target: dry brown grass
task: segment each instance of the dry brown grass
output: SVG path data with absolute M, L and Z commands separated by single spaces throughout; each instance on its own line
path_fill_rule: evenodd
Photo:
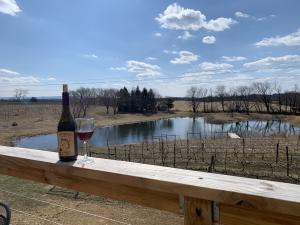
M 55 133 L 57 129 L 57 125 L 61 111 L 61 105 L 57 103 L 53 104 L 16 104 L 10 105 L 4 104 L 0 104 L 0 145 L 13 145 L 14 140 L 18 137 L 25 136 L 31 136 L 40 134 Z M 189 115 L 189 112 L 180 111 L 171 113 L 166 113 L 160 112 L 156 114 L 151 114 L 147 115 L 141 114 L 119 114 L 113 115 L 112 113 L 106 114 L 106 110 L 105 107 L 99 106 L 92 106 L 88 112 L 88 116 L 95 118 L 97 126 L 105 126 L 138 122 L 143 121 L 158 120 L 156 119 Z M 13 123 L 17 123 L 17 126 L 12 126 Z

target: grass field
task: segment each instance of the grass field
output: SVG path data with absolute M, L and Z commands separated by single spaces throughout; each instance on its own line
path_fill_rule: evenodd
M 53 186 L 41 184 L 5 176 L 0 176 L 0 201 L 9 203 L 13 209 L 13 224 L 21 225 L 54 224 L 36 217 L 41 217 L 48 220 L 54 221 L 58 224 L 83 224 L 83 220 L 87 224 L 147 224 L 151 225 L 162 224 L 170 225 L 183 224 L 183 218 L 177 215 L 126 203 L 80 193 L 77 199 L 74 198 L 76 192 L 59 188 L 49 191 Z M 207 170 L 214 172 L 256 177 L 267 179 L 278 177 L 284 181 L 299 183 L 299 157 L 297 137 L 292 140 L 280 138 L 279 163 L 274 162 L 276 156 L 274 147 L 278 140 L 256 140 L 257 145 L 251 147 L 250 141 L 246 140 L 245 154 L 243 152 L 241 140 L 236 140 L 236 144 L 227 139 L 213 140 L 192 140 L 188 143 L 178 143 L 175 147 L 175 166 L 181 168 Z M 35 104 L 0 104 L 0 145 L 12 145 L 16 137 L 27 136 L 56 132 L 57 126 L 61 111 L 61 104 Z M 107 114 L 104 107 L 92 107 L 89 112 L 89 116 L 94 117 L 98 126 L 129 123 L 171 117 L 192 115 L 186 101 L 176 101 L 173 113 L 160 113 L 152 115 L 130 114 Z M 167 142 L 162 149 L 161 142 L 148 145 L 148 151 L 146 145 L 139 144 L 131 147 L 130 161 L 169 166 L 174 166 L 174 144 Z M 198 114 L 205 117 L 212 122 L 232 122 L 251 119 L 272 119 L 277 118 L 291 122 L 300 126 L 300 119 L 295 116 L 276 116 L 252 113 L 248 115 L 240 114 L 210 113 L 212 114 Z M 117 148 L 117 160 L 128 160 L 129 153 L 128 146 Z M 287 179 L 285 148 L 287 144 L 290 149 L 290 155 L 288 159 L 290 163 L 290 175 Z M 108 155 L 108 149 L 97 150 L 101 157 L 114 158 L 114 146 Z M 94 214 L 90 216 L 83 212 L 76 212 L 67 208 L 75 209 Z M 106 219 L 98 216 L 108 217 L 119 222 Z M 254 175 L 263 169 L 264 174 Z M 214 155 L 214 165 L 210 163 Z M 203 142 L 205 151 L 202 150 Z M 14 122 L 18 126 L 12 126 Z M 263 149 L 258 147 L 266 146 Z M 143 148 L 143 158 L 141 152 Z

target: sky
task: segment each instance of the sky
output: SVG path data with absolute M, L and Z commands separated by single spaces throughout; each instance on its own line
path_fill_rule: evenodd
M 14 89 L 25 89 L 29 91 L 27 96 L 60 96 L 62 83 L 68 83 L 71 89 L 81 87 L 109 88 L 134 87 L 138 85 L 142 87 L 153 88 L 163 96 L 185 96 L 188 88 L 198 86 L 214 89 L 218 85 L 225 85 L 231 87 L 265 81 L 276 82 L 285 90 L 292 89 L 300 80 L 300 0 L 184 0 L 180 1 L 156 0 L 88 0 L 42 0 L 0 0 L 0 97 L 14 96 Z

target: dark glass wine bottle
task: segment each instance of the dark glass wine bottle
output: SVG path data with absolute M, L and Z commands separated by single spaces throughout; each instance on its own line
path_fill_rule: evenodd
M 70 112 L 68 87 L 65 83 L 63 86 L 62 101 L 62 103 L 63 107 L 61 117 L 58 124 L 58 130 L 57 134 L 58 138 L 58 145 L 59 159 L 62 161 L 73 161 L 77 159 L 78 153 L 77 143 L 77 139 L 75 131 L 76 129 L 76 125 L 74 120 Z

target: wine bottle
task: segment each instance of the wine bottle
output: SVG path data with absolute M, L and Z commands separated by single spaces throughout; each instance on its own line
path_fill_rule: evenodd
M 63 107 L 61 117 L 58 124 L 58 130 L 57 134 L 58 138 L 58 145 L 59 159 L 62 161 L 73 161 L 77 159 L 78 154 L 77 139 L 75 131 L 76 129 L 76 125 L 74 120 L 70 112 L 68 87 L 65 83 L 63 86 L 62 101 L 62 105 Z

